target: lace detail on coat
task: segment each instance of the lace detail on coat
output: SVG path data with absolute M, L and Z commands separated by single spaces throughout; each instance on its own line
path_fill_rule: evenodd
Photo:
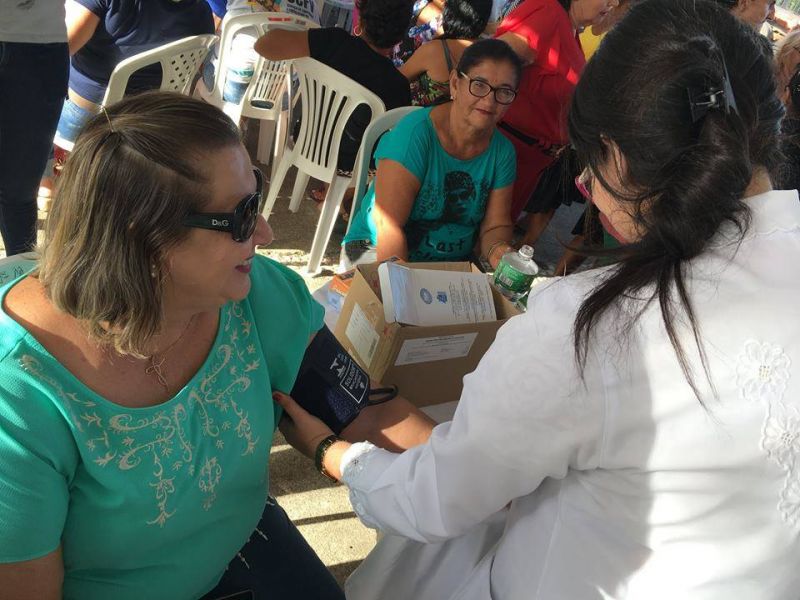
M 353 445 L 343 454 L 340 465 L 341 479 L 349 488 L 350 501 L 355 512 L 364 525 L 371 528 L 378 529 L 378 525 L 366 515 L 364 502 L 365 498 L 364 493 L 355 488 L 354 484 L 370 459 L 370 455 L 374 455 L 378 448 L 369 442 L 360 442 Z
M 784 485 L 779 498 L 778 509 L 785 523 L 795 526 L 800 525 L 800 436 L 800 412 L 797 407 L 783 402 L 790 375 L 791 360 L 780 346 L 753 340 L 748 340 L 737 360 L 737 383 L 742 399 L 763 404 L 766 410 L 762 431 L 760 446 L 769 460 L 779 466 L 785 473 Z

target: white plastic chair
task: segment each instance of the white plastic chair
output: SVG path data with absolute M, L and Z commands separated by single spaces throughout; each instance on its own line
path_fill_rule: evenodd
M 204 34 L 189 37 L 166 44 L 138 54 L 120 62 L 113 71 L 108 84 L 102 105 L 109 106 L 122 99 L 130 77 L 136 71 L 151 64 L 160 63 L 162 68 L 162 81 L 159 89 L 188 94 L 194 78 L 207 54 L 218 38 L 213 34 Z
M 352 177 L 337 175 L 338 152 L 346 123 L 359 104 L 366 104 L 371 110 L 371 122 L 385 113 L 385 107 L 381 99 L 374 93 L 330 67 L 310 58 L 302 58 L 293 60 L 293 68 L 299 73 L 302 108 L 302 120 L 299 134 L 293 148 L 285 152 L 279 164 L 274 178 L 271 182 L 263 213 L 268 218 L 289 168 L 295 165 L 298 170 L 289 207 L 292 212 L 297 212 L 310 176 L 329 184 L 311 249 L 307 271 L 312 274 L 318 272 L 328 242 L 346 189 L 350 184 Z
M 284 147 L 289 118 L 288 111 L 283 110 L 283 94 L 288 89 L 291 100 L 291 79 L 287 61 L 271 61 L 259 56 L 254 64 L 254 75 L 240 103 L 224 102 L 223 97 L 224 86 L 233 55 L 232 46 L 236 34 L 247 28 L 254 30 L 256 39 L 272 29 L 305 30 L 319 27 L 315 22 L 302 17 L 279 12 L 264 12 L 225 17 L 222 23 L 219 55 L 212 88 L 208 90 L 202 80 L 198 81 L 197 94 L 206 101 L 222 109 L 237 124 L 242 116 L 261 120 L 256 160 L 267 165 L 269 151 L 272 146 L 272 180 Z M 265 125 L 267 121 L 275 121 L 274 129 Z
M 140 69 L 158 63 L 162 66 L 162 79 L 159 89 L 188 94 L 191 84 L 205 57 L 217 38 L 215 34 L 203 34 L 180 39 L 132 56 L 118 63 L 110 77 L 101 106 L 110 106 L 123 98 L 129 80 L 132 74 Z M 53 143 L 69 152 L 73 149 L 74 141 L 67 141 L 57 135 Z
M 367 190 L 369 179 L 369 168 L 372 156 L 379 138 L 386 132 L 392 129 L 405 116 L 422 107 L 414 106 L 406 106 L 390 110 L 371 122 L 365 131 L 359 150 L 358 158 L 353 175 L 354 190 L 353 203 L 348 219 L 347 230 L 349 232 L 353 216 L 356 212 Z M 342 249 L 340 257 L 340 268 L 343 264 L 344 249 Z

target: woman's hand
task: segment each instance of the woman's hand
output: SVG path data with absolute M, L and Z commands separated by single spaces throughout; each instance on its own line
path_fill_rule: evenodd
M 286 439 L 293 447 L 308 457 L 313 459 L 318 445 L 324 439 L 334 432 L 322 421 L 305 410 L 289 396 L 281 392 L 275 391 L 272 398 L 284 409 L 287 418 L 280 419 L 279 428 Z
M 481 255 L 486 258 L 494 270 L 506 252 L 515 248 L 510 243 L 513 236 L 513 223 L 510 217 L 513 184 L 504 187 L 492 190 L 489 195 L 483 220 L 481 224 L 479 236 L 478 249 Z

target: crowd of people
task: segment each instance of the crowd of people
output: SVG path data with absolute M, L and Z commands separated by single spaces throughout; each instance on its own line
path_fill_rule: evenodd
M 800 36 L 790 31 L 775 47 L 758 32 L 775 11 L 775 0 L 432 0 L 355 0 L 352 28 L 272 29 L 259 39 L 244 31 L 238 45 L 273 62 L 311 56 L 379 95 L 387 109 L 415 105 L 372 149 L 359 150 L 372 115 L 364 106 L 348 121 L 338 156 L 339 172 L 352 172 L 360 150 L 371 153 L 376 171 L 366 194 L 355 201 L 343 249 L 347 267 L 397 256 L 410 262 L 480 260 L 491 268 L 522 243 L 535 243 L 563 202 L 588 204 L 563 263 L 566 271 L 588 256 L 590 268 L 534 287 L 525 313 L 509 320 L 465 383 L 453 420 L 438 425 L 399 394 L 365 407 L 341 429 L 289 395 L 301 376 L 325 340 L 343 352 L 323 324 L 323 310 L 294 271 L 257 253 L 274 235 L 261 214 L 269 183 L 247 153 L 238 124 L 205 100 L 157 90 L 162 75 L 151 68 L 132 77 L 125 100 L 100 107 L 109 76 L 120 60 L 178 38 L 225 28 L 226 13 L 286 11 L 317 23 L 323 9 L 314 2 L 170 0 L 0 0 L 0 230 L 14 275 L 0 280 L 0 600 L 306 598 L 363 600 L 614 599 L 795 600 L 800 586 L 800 319 L 796 315 L 800 276 Z M 277 429 L 326 476 L 347 485 L 355 514 L 384 535 L 342 590 L 269 491 L 269 449 Z M 55 139 L 75 143 L 57 178 L 42 237 L 37 245 L 36 196 Z M 213 79 L 213 54 L 197 76 Z M 335 394 L 319 388 L 318 404 Z

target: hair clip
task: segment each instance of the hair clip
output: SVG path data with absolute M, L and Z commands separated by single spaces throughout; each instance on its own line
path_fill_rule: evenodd
M 723 77 L 722 88 L 709 86 L 702 90 L 695 88 L 688 87 L 687 90 L 692 121 L 692 123 L 696 123 L 705 117 L 709 110 L 724 110 L 725 114 L 733 113 L 738 115 L 738 108 L 735 99 L 725 63 L 724 58 L 721 56 L 723 71 Z
M 109 127 L 111 133 L 116 133 L 113 127 L 110 117 L 106 108 L 106 107 L 101 105 L 100 109 L 106 118 L 108 123 Z

